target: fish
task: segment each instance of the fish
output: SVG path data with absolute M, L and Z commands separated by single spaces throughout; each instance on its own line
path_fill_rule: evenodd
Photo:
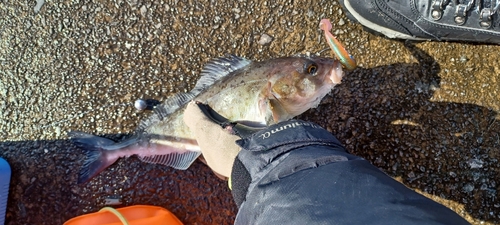
M 255 124 L 266 126 L 290 119 L 301 114 L 311 108 L 317 107 L 323 97 L 329 93 L 334 86 L 340 83 L 343 76 L 342 65 L 338 60 L 313 56 L 296 56 L 270 59 L 262 61 L 254 61 L 233 55 L 228 55 L 212 60 L 205 65 L 200 74 L 200 78 L 190 92 L 176 94 L 154 108 L 152 115 L 140 122 L 135 132 L 127 139 L 117 142 L 109 139 L 78 131 L 72 131 L 68 133 L 74 144 L 86 152 L 86 158 L 79 173 L 78 184 L 84 183 L 90 180 L 122 157 L 136 156 L 143 162 L 160 164 L 184 171 L 201 155 L 201 151 L 193 135 L 183 121 L 183 113 L 188 103 L 192 101 L 196 101 L 208 105 L 225 117 L 232 121 L 250 121 Z
M 322 19 L 319 25 L 320 29 L 324 31 L 324 36 L 330 48 L 331 48 L 335 55 L 348 70 L 354 70 L 357 66 L 357 64 L 352 55 L 350 55 L 341 43 L 331 34 L 330 30 L 332 29 L 332 25 L 328 19 Z

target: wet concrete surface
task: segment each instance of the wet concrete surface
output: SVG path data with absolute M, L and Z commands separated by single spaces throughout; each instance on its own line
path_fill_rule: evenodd
M 202 66 L 212 58 L 231 53 L 255 60 L 319 51 L 327 47 L 318 28 L 319 19 L 326 18 L 332 19 L 333 31 L 356 58 L 361 67 L 346 74 L 343 83 L 334 89 L 318 108 L 309 111 L 300 118 L 319 123 L 336 135 L 350 152 L 364 157 L 399 181 L 454 210 L 474 224 L 500 224 L 500 169 L 498 161 L 500 157 L 500 112 L 499 46 L 456 43 L 425 42 L 413 44 L 382 38 L 363 31 L 361 27 L 348 21 L 337 1 L 264 1 L 149 1 L 129 0 L 95 1 L 70 0 L 66 1 L 40 1 L 35 12 L 36 1 L 0 1 L 0 155 L 10 163 L 13 171 L 7 214 L 7 224 L 60 224 L 72 217 L 103 208 L 107 197 L 118 196 L 123 205 L 146 204 L 162 206 L 172 211 L 187 224 L 231 224 L 237 211 L 225 183 L 219 180 L 202 164 L 197 162 L 188 170 L 180 171 L 157 165 L 143 163 L 133 157 L 120 160 L 87 184 L 77 185 L 76 180 L 84 154 L 67 140 L 66 131 L 78 130 L 106 136 L 119 140 L 133 131 L 140 120 L 149 114 L 134 111 L 132 104 L 137 98 L 151 98 L 163 100 L 176 93 L 190 90 L 198 78 Z M 273 38 L 269 44 L 258 44 L 262 35 Z M 331 51 L 323 51 L 322 56 L 331 56 Z

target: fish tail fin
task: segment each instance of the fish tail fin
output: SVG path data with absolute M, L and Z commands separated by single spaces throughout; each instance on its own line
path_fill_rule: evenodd
M 81 132 L 76 131 L 72 131 L 68 133 L 75 145 L 84 150 L 86 155 L 87 156 L 79 173 L 78 184 L 85 183 L 115 162 L 119 158 L 113 157 L 109 157 L 106 150 L 102 147 L 115 144 L 115 142 L 109 139 Z

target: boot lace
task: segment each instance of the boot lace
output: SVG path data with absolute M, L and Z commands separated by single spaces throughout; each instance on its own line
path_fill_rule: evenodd
M 467 17 L 467 12 L 473 8 L 473 7 L 477 7 L 479 10 L 479 17 L 480 21 L 479 25 L 484 28 L 489 28 L 492 26 L 493 16 L 494 14 L 498 13 L 500 6 L 499 0 L 467 0 L 463 1 L 457 0 L 453 0 L 453 3 L 456 7 L 454 20 L 457 25 L 462 25 L 466 23 Z M 431 4 L 431 17 L 436 21 L 441 19 L 443 14 L 444 10 L 450 2 L 450 0 L 433 0 Z

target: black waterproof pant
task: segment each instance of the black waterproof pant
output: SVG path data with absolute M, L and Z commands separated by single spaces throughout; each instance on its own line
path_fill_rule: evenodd
M 470 224 L 451 210 L 419 194 L 393 179 L 362 158 L 349 154 L 334 136 L 316 124 L 296 120 L 292 120 L 269 127 L 237 142 L 242 148 L 235 162 L 231 179 L 234 198 L 239 208 L 235 224 L 385 224 L 452 224 Z

